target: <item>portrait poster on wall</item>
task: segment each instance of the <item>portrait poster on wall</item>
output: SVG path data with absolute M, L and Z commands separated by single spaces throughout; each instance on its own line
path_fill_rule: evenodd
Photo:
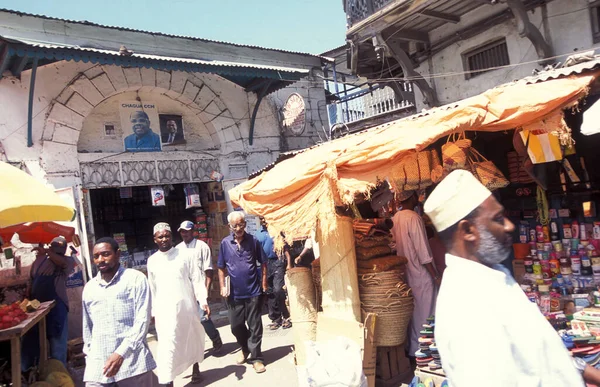
M 178 115 L 163 114 L 159 115 L 160 125 L 160 131 L 161 141 L 163 146 L 168 146 L 185 144 L 186 142 L 184 136 L 183 121 L 181 116 Z
M 130 152 L 152 152 L 161 151 L 160 122 L 157 107 L 155 103 L 146 101 L 124 101 L 120 103 L 120 113 L 121 123 L 124 134 L 124 150 Z

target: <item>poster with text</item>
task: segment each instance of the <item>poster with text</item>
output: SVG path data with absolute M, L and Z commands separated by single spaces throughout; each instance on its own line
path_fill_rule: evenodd
M 124 150 L 130 152 L 152 152 L 161 151 L 160 123 L 157 106 L 152 102 L 128 101 L 124 101 L 120 103 L 120 115 L 124 136 Z

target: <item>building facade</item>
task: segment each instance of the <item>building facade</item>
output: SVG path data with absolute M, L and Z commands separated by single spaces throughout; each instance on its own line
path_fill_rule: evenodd
M 565 61 L 568 56 L 594 49 L 600 37 L 598 2 L 585 0 L 452 0 L 448 1 L 434 0 L 347 0 L 344 4 L 348 22 L 347 36 L 347 62 L 353 73 L 378 82 L 388 81 L 391 87 L 397 80 L 410 80 L 414 86 L 416 110 L 449 103 L 478 94 L 488 89 L 532 74 L 533 70 L 541 70 L 546 66 Z
M 168 220 L 174 230 L 183 219 L 193 219 L 198 208 L 189 205 L 186 184 L 193 183 L 200 191 L 207 220 L 200 217 L 211 229 L 210 239 L 215 247 L 227 229 L 225 191 L 230 187 L 275 160 L 281 152 L 309 147 L 320 141 L 328 126 L 322 70 L 328 59 L 320 56 L 98 25 L 2 10 L 0 16 L 0 160 L 13 164 L 64 193 L 77 209 L 78 217 L 73 223 L 82 239 L 80 258 L 88 277 L 93 274 L 89 249 L 98 237 L 119 235 L 137 264 L 155 247 L 152 241 L 152 223 Z M 152 187 L 161 187 L 166 204 L 154 207 Z M 71 306 L 73 321 L 80 324 L 80 306 L 76 293 Z M 19 278 L 11 278 L 10 285 L 19 285 L 28 276 L 25 269 Z M 33 257 L 24 253 L 23 265 L 26 269 Z M 76 328 L 70 337 L 79 337 Z

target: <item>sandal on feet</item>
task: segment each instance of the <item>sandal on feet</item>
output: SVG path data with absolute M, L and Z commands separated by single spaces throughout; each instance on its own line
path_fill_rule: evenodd
M 253 367 L 256 373 L 264 373 L 266 370 L 266 368 L 262 362 L 258 361 L 257 361 L 253 363 Z
M 249 355 L 249 352 L 244 352 L 242 349 L 236 359 L 236 363 L 239 365 L 244 364 L 246 361 Z
M 285 320 L 284 321 L 282 324 L 282 328 L 284 329 L 288 329 L 292 327 L 292 323 L 290 319 L 289 318 Z
M 283 325 L 279 322 L 274 322 L 272 323 L 267 325 L 267 328 L 270 330 L 276 330 Z

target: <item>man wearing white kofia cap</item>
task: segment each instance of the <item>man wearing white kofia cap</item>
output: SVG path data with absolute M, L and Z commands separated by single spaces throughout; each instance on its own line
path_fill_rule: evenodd
M 210 318 L 210 310 L 207 303 L 207 292 L 198 266 L 196 257 L 189 251 L 178 249 L 173 246 L 171 229 L 168 223 L 157 223 L 153 228 L 154 241 L 160 250 L 149 257 L 147 266 L 149 283 L 151 292 L 151 314 L 155 319 L 158 343 L 156 360 L 157 366 L 155 372 L 161 385 L 173 386 L 173 379 L 195 363 L 201 363 L 204 357 L 204 331 L 198 311 L 198 303 Z M 196 374 L 194 382 L 199 382 L 200 376 Z
M 425 203 L 424 210 L 431 219 L 447 249 L 446 268 L 437 300 L 435 338 L 446 375 L 452 387 L 557 386 L 584 386 L 583 382 L 559 336 L 540 312 L 535 304 L 531 303 L 505 267 L 499 264 L 509 257 L 514 226 L 504 215 L 504 209 L 489 191 L 469 171 L 457 170 L 449 174 L 435 189 Z

